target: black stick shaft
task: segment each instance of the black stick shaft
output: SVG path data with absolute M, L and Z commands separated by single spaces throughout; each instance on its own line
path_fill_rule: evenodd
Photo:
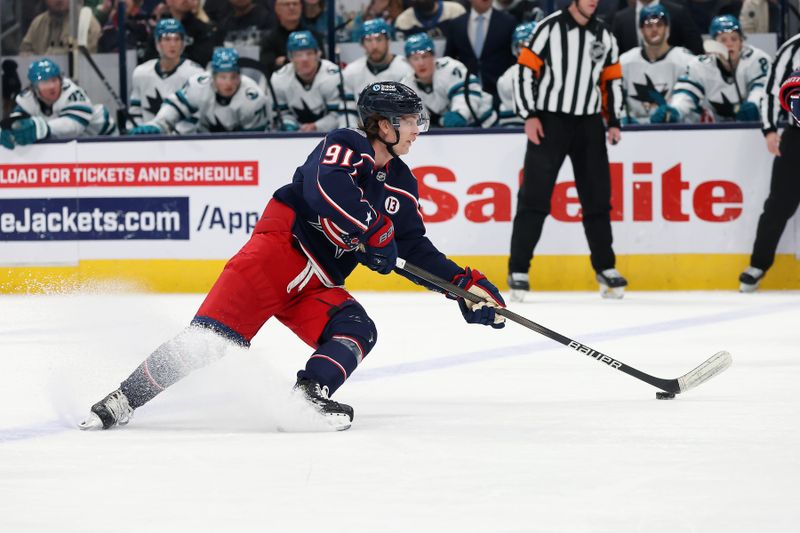
M 667 392 L 677 393 L 681 392 L 680 385 L 677 379 L 662 379 L 645 373 L 592 348 L 532 321 L 505 308 L 497 308 L 496 313 L 510 320 L 560 343 L 578 352 L 591 357 L 615 369 L 625 373 Z M 466 299 L 475 303 L 480 303 L 486 301 L 484 299 L 402 259 L 398 259 L 396 266 L 417 277 L 440 288 L 453 296 Z

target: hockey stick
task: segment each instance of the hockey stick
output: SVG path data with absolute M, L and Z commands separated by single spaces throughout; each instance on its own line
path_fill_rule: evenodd
M 538 324 L 505 308 L 497 308 L 496 313 L 510 320 L 530 329 L 609 366 L 636 378 L 664 391 L 674 394 L 682 393 L 698 386 L 728 368 L 732 362 L 731 355 L 726 351 L 720 351 L 691 371 L 675 379 L 665 379 L 652 376 L 585 345 Z M 478 303 L 485 302 L 482 298 L 399 258 L 395 266 L 427 282 L 440 288 L 451 295 Z
M 78 47 L 80 52 L 86 59 L 108 91 L 118 108 L 118 115 L 117 119 L 119 123 L 118 126 L 121 132 L 125 127 L 125 119 L 130 120 L 134 126 L 139 126 L 134 117 L 129 113 L 126 106 L 92 57 L 90 52 L 83 44 Z

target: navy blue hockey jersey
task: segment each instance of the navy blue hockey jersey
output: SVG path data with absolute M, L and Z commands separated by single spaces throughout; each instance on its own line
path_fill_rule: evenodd
M 304 164 L 296 169 L 292 182 L 277 190 L 273 197 L 293 208 L 296 214 L 293 233 L 304 253 L 311 260 L 324 283 L 331 286 L 343 285 L 345 279 L 356 267 L 357 261 L 352 251 L 359 238 L 376 219 L 379 212 L 389 217 L 394 224 L 396 241 L 400 257 L 447 280 L 464 270 L 439 251 L 425 235 L 425 228 L 418 202 L 418 187 L 416 179 L 406 164 L 398 158 L 393 158 L 384 168 L 375 168 L 374 150 L 362 131 L 354 129 L 335 129 L 311 153 Z M 424 284 L 418 279 L 398 269 L 397 272 L 417 283 Z

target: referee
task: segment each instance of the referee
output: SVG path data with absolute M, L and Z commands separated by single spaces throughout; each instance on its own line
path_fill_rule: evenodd
M 773 264 L 778 243 L 788 221 L 796 211 L 800 202 L 800 181 L 797 174 L 800 167 L 800 127 L 790 118 L 790 123 L 781 136 L 777 130 L 778 119 L 783 115 L 779 94 L 781 86 L 794 70 L 800 68 L 800 33 L 784 43 L 778 51 L 770 69 L 766 87 L 767 93 L 762 101 L 762 126 L 768 151 L 776 156 L 773 162 L 769 194 L 764 206 L 764 210 L 759 219 L 750 265 L 739 277 L 741 292 L 751 292 L 756 290 L 767 271 Z
M 608 123 L 607 141 L 615 145 L 621 138 L 619 126 L 623 100 L 618 48 L 615 38 L 594 16 L 599 0 L 573 0 L 567 9 L 555 12 L 539 22 L 527 46 L 522 48 L 518 58 L 518 74 L 514 89 L 515 103 L 518 115 L 525 120 L 525 132 L 528 138 L 523 181 L 518 194 L 518 204 L 513 224 L 508 277 L 512 300 L 521 301 L 529 287 L 528 272 L 534 249 L 540 237 L 545 219 L 549 213 L 552 193 L 557 176 L 566 156 L 570 157 L 582 210 L 583 223 L 591 254 L 591 261 L 604 297 L 621 298 L 627 282 L 615 269 L 610 220 L 610 175 L 602 111 Z

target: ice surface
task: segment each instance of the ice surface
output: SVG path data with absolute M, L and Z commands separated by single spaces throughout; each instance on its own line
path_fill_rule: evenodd
M 657 377 L 676 378 L 723 348 L 734 355 L 731 369 L 670 402 L 657 401 L 650 386 L 512 323 L 502 331 L 464 324 L 455 303 L 435 294 L 357 294 L 379 326 L 379 342 L 354 376 L 334 397 L 355 407 L 354 427 L 344 433 L 324 432 L 287 393 L 310 350 L 278 323 L 267 324 L 248 352 L 239 351 L 187 378 L 141 409 L 128 427 L 104 432 L 81 432 L 74 427 L 91 405 L 113 389 L 150 352 L 185 326 L 204 296 L 103 294 L 0 297 L 0 532 L 369 532 L 725 532 L 795 532 L 800 530 L 800 365 L 797 293 L 628 293 L 623 301 L 607 301 L 589 293 L 536 293 L 532 303 L 512 305 L 514 311 Z

